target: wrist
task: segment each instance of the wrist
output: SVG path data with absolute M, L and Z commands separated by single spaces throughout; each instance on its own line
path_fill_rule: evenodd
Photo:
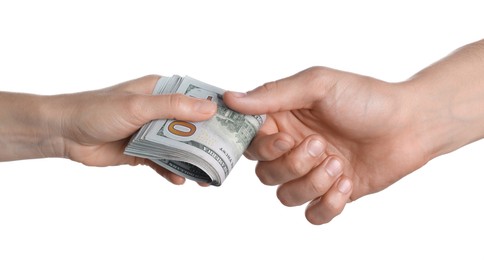
M 52 97 L 27 94 L 13 93 L 0 93 L 0 131 L 0 145 L 9 148 L 0 150 L 0 161 L 4 161 L 52 157 L 61 157 L 63 148 L 57 114 L 61 110 L 58 108 L 54 108 L 51 102 Z
M 444 154 L 454 151 L 461 147 L 478 140 L 484 137 L 484 110 L 482 110 L 482 100 L 484 100 L 484 88 L 480 87 L 471 87 L 464 85 L 456 85 L 451 81 L 416 77 L 408 82 L 409 110 L 411 124 L 424 149 L 426 156 L 429 160 Z
M 484 78 L 482 70 L 484 66 L 484 40 L 466 45 L 448 56 L 419 72 L 404 84 L 408 85 L 409 103 L 415 117 L 417 128 L 421 133 L 424 145 L 427 147 L 428 155 L 430 159 L 455 150 L 465 145 L 478 140 L 484 137 L 484 112 L 482 105 L 484 98 Z

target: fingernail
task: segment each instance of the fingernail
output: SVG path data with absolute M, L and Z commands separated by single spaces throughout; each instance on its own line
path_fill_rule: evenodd
M 283 152 L 284 152 L 288 151 L 291 147 L 291 146 L 287 141 L 283 140 L 276 140 L 274 144 L 275 147 L 279 150 Z
M 349 180 L 345 178 L 346 179 L 341 179 L 338 184 L 338 189 L 341 193 L 345 194 L 349 192 L 351 188 L 351 184 Z
M 330 175 L 332 177 L 336 176 L 340 174 L 342 168 L 341 164 L 338 160 L 334 159 L 330 159 L 330 160 L 325 166 L 325 168 L 329 176 Z
M 308 145 L 308 152 L 311 156 L 315 157 L 319 157 L 323 152 L 323 144 L 318 140 L 311 140 Z
M 238 92 L 230 91 L 230 94 L 235 97 L 238 98 L 242 98 L 248 95 L 246 93 Z
M 215 112 L 216 108 L 216 104 L 212 102 L 204 100 L 200 100 L 195 103 L 194 107 L 197 112 L 204 114 L 210 114 Z

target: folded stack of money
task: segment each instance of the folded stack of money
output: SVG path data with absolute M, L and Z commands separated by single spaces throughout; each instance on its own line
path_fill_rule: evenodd
M 217 112 L 211 119 L 199 122 L 190 122 L 173 119 L 165 119 L 155 120 L 144 125 L 137 133 L 133 135 L 125 150 L 125 154 L 149 159 L 172 172 L 191 180 L 208 183 L 215 186 L 220 186 L 224 181 L 250 143 L 265 119 L 265 115 L 245 115 L 229 109 L 223 102 L 223 94 L 224 90 L 189 77 L 182 77 L 175 75 L 171 77 L 160 77 L 152 94 L 157 95 L 180 93 L 197 98 L 208 99 L 217 104 Z

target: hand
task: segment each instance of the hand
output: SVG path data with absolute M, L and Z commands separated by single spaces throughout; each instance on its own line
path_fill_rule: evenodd
M 462 47 L 453 53 L 419 72 L 408 80 L 401 83 L 389 83 L 368 77 L 321 67 L 310 68 L 290 77 L 266 84 L 246 94 L 227 92 L 224 99 L 228 106 L 243 113 L 252 114 L 267 114 L 267 119 L 245 154 L 250 159 L 259 160 L 255 171 L 262 182 L 269 185 L 280 185 L 276 194 L 284 205 L 291 206 L 301 205 L 309 201 L 306 211 L 306 218 L 313 224 L 327 223 L 342 211 L 346 203 L 386 188 L 401 178 L 417 169 L 433 158 L 455 150 L 467 144 L 484 138 L 484 112 L 482 105 L 484 98 L 484 39 Z
M 126 164 L 133 165 L 143 164 L 148 165 L 171 182 L 177 184 L 185 182 L 183 178 L 168 171 L 149 160 L 125 155 L 123 151 L 129 140 L 130 136 L 146 123 L 152 120 L 166 118 L 174 118 L 191 121 L 199 121 L 209 119 L 216 111 L 216 105 L 211 102 L 178 94 L 162 95 L 151 95 L 159 76 L 147 76 L 108 88 L 94 91 L 65 95 L 53 96 L 48 104 L 48 110 L 57 120 L 50 120 L 49 129 L 52 129 L 51 134 L 63 136 L 60 140 L 62 144 L 61 155 L 75 161 L 91 166 L 105 166 Z
M 233 109 L 246 114 L 267 114 L 267 120 L 245 154 L 249 159 L 259 160 L 255 171 L 263 184 L 278 185 L 277 196 L 284 205 L 291 206 L 301 205 L 310 201 L 306 210 L 306 217 L 312 224 L 320 224 L 328 222 L 342 211 L 346 203 L 368 194 L 380 191 L 421 166 L 429 160 L 429 151 L 422 134 L 414 123 L 418 121 L 409 110 L 412 106 L 411 87 L 404 83 L 392 84 L 371 78 L 322 67 L 314 67 L 287 78 L 266 84 L 246 94 L 227 92 L 223 100 Z

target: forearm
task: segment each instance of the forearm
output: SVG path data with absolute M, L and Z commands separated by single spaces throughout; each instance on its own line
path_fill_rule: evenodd
M 50 157 L 57 157 L 62 155 L 62 139 L 60 136 L 59 129 L 55 127 L 53 123 L 56 117 L 55 112 L 48 106 L 50 97 L 26 94 L 14 93 L 0 92 L 0 147 L 0 161 L 6 161 Z
M 484 137 L 484 40 L 462 47 L 448 56 L 416 74 L 408 83 L 412 85 L 412 97 L 414 101 L 408 102 L 414 106 L 416 118 L 421 124 L 420 129 L 425 136 L 426 143 L 429 148 L 429 157 L 432 158 L 455 150 L 462 146 L 480 139 Z

